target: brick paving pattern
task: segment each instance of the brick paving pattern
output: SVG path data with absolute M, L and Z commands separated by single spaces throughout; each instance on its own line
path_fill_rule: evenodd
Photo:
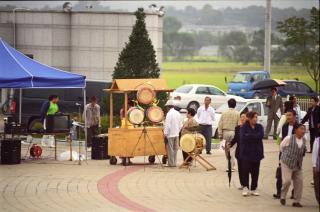
M 203 155 L 217 167 L 216 171 L 205 171 L 198 163 L 190 172 L 186 169 L 170 168 L 162 168 L 158 165 L 150 166 L 134 166 L 125 168 L 119 165 L 115 166 L 110 166 L 108 161 L 100 161 L 90 160 L 80 166 L 74 161 L 66 161 L 62 162 L 49 160 L 43 160 L 33 161 L 27 160 L 18 165 L 0 165 L 0 211 L 44 211 L 48 212 L 55 211 L 86 211 L 90 212 L 101 211 L 217 211 L 221 212 L 242 211 L 255 211 L 259 212 L 280 211 L 315 211 L 319 211 L 314 195 L 313 188 L 310 184 L 312 179 L 311 166 L 311 154 L 307 154 L 304 161 L 304 190 L 302 202 L 305 208 L 299 209 L 291 207 L 292 200 L 287 199 L 287 206 L 280 206 L 279 201 L 272 198 L 275 188 L 275 172 L 278 155 L 278 146 L 269 141 L 265 141 L 265 158 L 262 162 L 259 183 L 260 197 L 241 197 L 241 191 L 236 189 L 239 185 L 238 173 L 234 171 L 230 189 L 228 185 L 227 173 L 225 171 L 227 163 L 223 152 L 215 150 L 211 156 Z M 143 162 L 143 157 L 133 158 L 133 162 Z M 182 158 L 179 151 L 179 162 Z

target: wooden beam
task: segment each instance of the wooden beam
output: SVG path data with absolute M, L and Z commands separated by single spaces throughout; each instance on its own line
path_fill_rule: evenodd
M 113 128 L 113 95 L 114 94 L 110 93 L 110 109 L 109 107 L 110 111 L 110 119 L 109 128 Z
M 125 124 L 125 128 L 128 128 L 128 119 L 127 115 L 128 105 L 128 94 L 126 91 L 124 94 L 124 99 L 125 97 L 124 102 L 124 110 Z

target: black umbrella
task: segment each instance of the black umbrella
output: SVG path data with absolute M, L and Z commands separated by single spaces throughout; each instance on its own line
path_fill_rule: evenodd
M 257 82 L 253 84 L 253 86 L 252 90 L 259 90 L 275 87 L 284 86 L 286 83 L 281 80 L 271 79 L 264 79 L 266 80 L 262 80 Z
M 230 187 L 231 180 L 232 174 L 231 164 L 231 160 L 230 149 L 228 149 L 227 152 L 228 166 L 228 172 L 229 186 Z

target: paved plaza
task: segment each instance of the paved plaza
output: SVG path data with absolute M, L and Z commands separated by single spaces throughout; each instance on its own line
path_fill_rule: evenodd
M 265 141 L 265 158 L 262 162 L 259 183 L 260 197 L 242 197 L 241 192 L 236 188 L 239 186 L 238 173 L 234 171 L 231 184 L 229 189 L 226 168 L 226 162 L 224 154 L 221 150 L 214 150 L 211 156 L 203 155 L 218 169 L 214 171 L 206 171 L 198 164 L 190 170 L 175 168 L 163 168 L 159 165 L 137 165 L 126 167 L 120 165 L 112 166 L 105 160 L 89 160 L 78 166 L 76 161 L 30 160 L 24 160 L 20 165 L 0 165 L 0 211 L 44 211 L 48 212 L 55 211 L 75 211 L 79 212 L 114 211 L 213 211 L 225 212 L 238 211 L 274 212 L 279 211 L 290 212 L 294 211 L 315 212 L 319 211 L 311 182 L 312 178 L 311 165 L 311 154 L 307 154 L 304 161 L 304 189 L 302 203 L 305 207 L 301 209 L 291 207 L 292 201 L 287 199 L 287 206 L 281 206 L 278 200 L 273 200 L 272 195 L 275 190 L 275 172 L 278 155 L 278 146 L 271 141 Z M 144 157 L 137 157 L 132 161 L 141 164 Z M 183 161 L 179 151 L 179 162 Z M 63 150 L 60 144 L 59 151 Z

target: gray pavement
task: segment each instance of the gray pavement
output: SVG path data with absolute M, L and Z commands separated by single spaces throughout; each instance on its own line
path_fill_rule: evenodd
M 214 150 L 211 156 L 203 155 L 218 169 L 214 171 L 206 171 L 198 164 L 190 170 L 174 168 L 163 168 L 159 165 L 147 166 L 137 165 L 129 167 L 124 167 L 120 165 L 112 166 L 106 161 L 89 160 L 80 166 L 76 161 L 55 161 L 46 159 L 42 160 L 24 160 L 20 165 L 0 165 L 0 211 L 84 211 L 192 211 L 255 211 L 259 212 L 280 211 L 319 211 L 315 198 L 313 188 L 310 184 L 312 179 L 311 166 L 311 155 L 307 154 L 304 161 L 304 190 L 302 202 L 305 208 L 299 209 L 291 207 L 292 200 L 288 200 L 288 206 L 281 206 L 278 200 L 273 200 L 272 195 L 275 190 L 275 170 L 277 165 L 278 151 L 278 146 L 270 141 L 265 141 L 265 158 L 262 162 L 259 183 L 260 197 L 242 197 L 241 192 L 237 188 L 239 184 L 237 172 L 233 173 L 230 189 L 228 185 L 225 156 L 221 150 Z M 143 157 L 135 157 L 132 162 L 140 163 L 144 161 Z M 66 147 L 60 144 L 59 151 L 64 151 Z M 179 151 L 179 163 L 183 160 Z

